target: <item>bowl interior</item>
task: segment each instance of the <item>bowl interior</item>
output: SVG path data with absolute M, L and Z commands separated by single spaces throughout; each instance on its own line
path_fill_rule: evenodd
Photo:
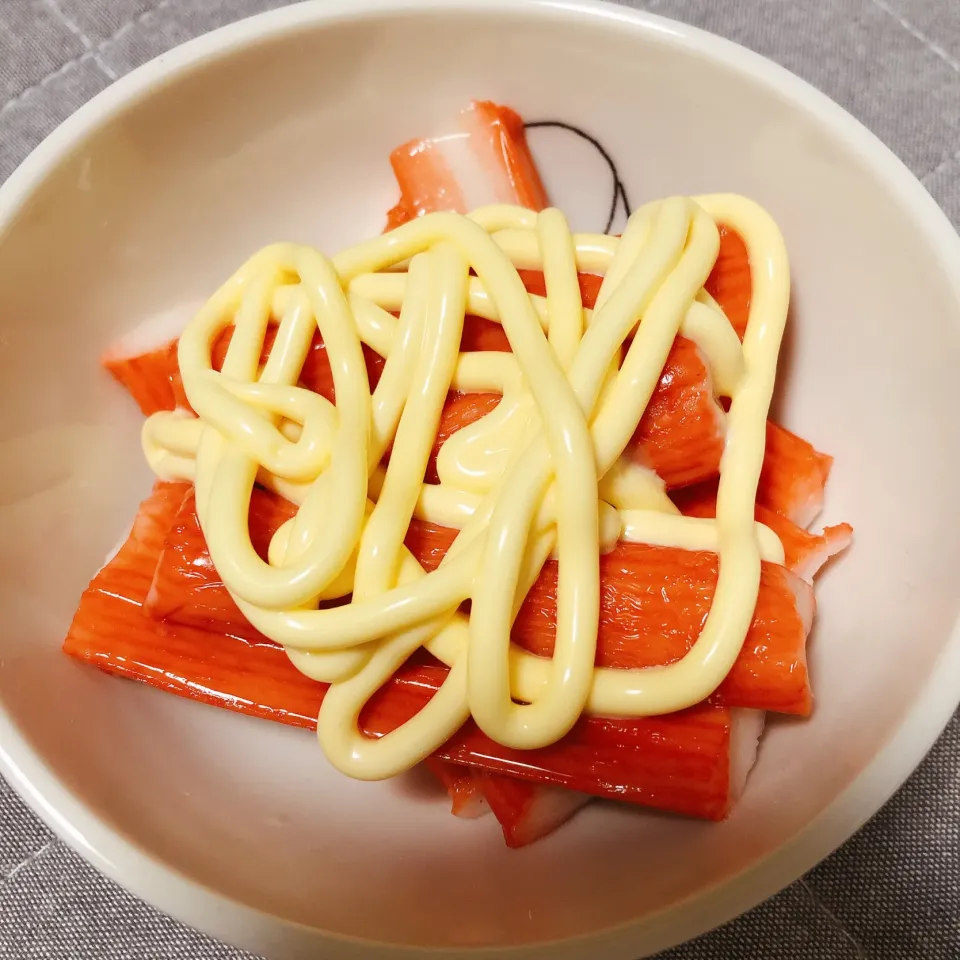
M 752 60 L 741 66 L 673 35 L 665 25 L 530 9 L 509 14 L 443 9 L 428 16 L 399 13 L 279 32 L 181 72 L 96 128 L 38 185 L 0 237 L 0 453 L 1 603 L 7 615 L 0 644 L 0 702 L 55 776 L 111 828 L 179 872 L 236 900 L 325 931 L 399 944 L 510 945 L 583 934 L 654 913 L 715 886 L 775 851 L 828 805 L 877 754 L 914 702 L 944 647 L 957 614 L 960 506 L 951 484 L 960 463 L 958 293 L 921 218 L 864 145 L 803 101 L 757 79 Z M 528 119 L 563 120 L 591 132 L 613 156 L 633 204 L 672 193 L 743 192 L 766 206 L 782 226 L 792 257 L 796 294 L 777 407 L 781 420 L 836 457 L 824 521 L 847 519 L 857 527 L 855 549 L 824 576 L 810 652 L 818 707 L 811 721 L 772 723 L 746 795 L 730 821 L 715 826 L 596 804 L 550 840 L 516 853 L 505 849 L 492 819 L 464 823 L 448 816 L 444 797 L 415 774 L 380 785 L 352 782 L 329 769 L 312 736 L 171 698 L 79 666 L 58 652 L 78 595 L 126 526 L 151 481 L 138 450 L 139 415 L 97 366 L 101 349 L 148 316 L 188 313 L 255 248 L 281 238 L 311 243 L 328 252 L 380 230 L 395 195 L 387 153 L 407 138 L 442 130 L 461 105 L 478 96 L 512 104 Z M 610 196 L 609 173 L 593 152 L 553 131 L 531 135 L 556 199 L 581 229 L 602 229 Z

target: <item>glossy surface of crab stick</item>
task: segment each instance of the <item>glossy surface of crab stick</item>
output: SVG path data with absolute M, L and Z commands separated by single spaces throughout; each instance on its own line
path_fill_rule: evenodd
M 491 809 L 484 792 L 471 768 L 428 757 L 423 764 L 445 788 L 451 801 L 451 813 L 462 819 L 476 819 L 489 813 Z M 541 789 L 530 784 L 530 790 Z M 495 779 L 508 779 L 494 775 Z
M 601 558 L 602 598 L 597 664 L 621 669 L 669 664 L 684 655 L 694 641 L 709 608 L 717 575 L 717 557 L 710 553 L 623 543 Z M 814 598 L 810 586 L 780 566 L 763 563 L 759 602 L 741 654 L 715 696 L 719 703 L 806 715 L 813 705 L 804 648 L 813 613 Z M 256 640 L 263 639 L 243 617 L 228 594 L 211 561 L 190 495 L 186 496 L 173 521 L 150 587 L 147 609 L 154 616 Z M 557 566 L 550 560 L 522 605 L 513 630 L 513 641 L 539 656 L 551 656 L 555 633 Z M 295 512 L 292 504 L 260 488 L 254 490 L 249 516 L 252 544 L 263 556 L 273 532 Z M 428 571 L 439 566 L 457 531 L 414 521 L 406 539 L 408 547 Z
M 489 739 L 471 720 L 434 753 L 435 757 L 492 772 L 513 775 L 532 782 L 707 819 L 721 820 L 729 811 L 735 792 L 731 772 L 738 768 L 733 762 L 734 711 L 724 707 L 703 704 L 681 712 L 655 717 L 621 720 L 583 717 L 564 738 L 551 746 L 533 750 L 514 750 Z M 363 730 L 393 729 L 408 719 L 417 697 L 425 706 L 446 675 L 444 667 L 423 665 L 401 670 L 394 682 L 403 684 L 405 697 L 395 697 L 387 685 L 373 696 L 359 718 Z
M 184 491 L 183 485 L 158 483 L 139 513 L 128 541 L 85 591 L 63 646 L 66 653 L 113 673 L 139 680 L 191 699 L 298 726 L 313 727 L 327 686 L 310 680 L 294 669 L 281 648 L 269 642 L 254 643 L 224 634 L 159 622 L 144 614 L 142 606 L 170 518 L 175 514 Z M 433 755 L 438 759 L 519 776 L 524 779 L 709 819 L 723 818 L 732 802 L 732 710 L 706 704 L 676 714 L 633 720 L 582 719 L 571 733 L 551 747 L 535 751 L 515 751 L 494 742 L 469 722 Z M 447 674 L 443 666 L 408 665 L 375 694 L 361 714 L 360 726 L 368 736 L 380 737 L 410 719 L 430 700 Z
M 767 422 L 765 457 L 757 492 L 757 502 L 789 519 L 801 527 L 807 527 L 822 510 L 826 485 L 834 458 L 816 451 L 811 444 L 777 424 Z
M 390 161 L 401 192 L 401 200 L 388 216 L 388 227 L 393 227 L 423 213 L 439 210 L 467 213 L 480 206 L 492 203 L 513 203 L 539 211 L 548 205 L 547 198 L 527 143 L 523 121 L 512 109 L 486 101 L 475 101 L 459 114 L 454 129 L 440 136 L 409 141 L 392 151 Z

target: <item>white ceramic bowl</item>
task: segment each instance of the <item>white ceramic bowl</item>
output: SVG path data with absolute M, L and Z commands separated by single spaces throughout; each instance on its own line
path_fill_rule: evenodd
M 825 97 L 761 58 L 698 31 L 620 8 L 576 2 L 338 0 L 283 9 L 217 32 L 165 55 L 101 94 L 49 138 L 0 191 L 0 609 L 0 767 L 48 824 L 101 870 L 180 919 L 271 957 L 375 956 L 383 947 L 516 948 L 528 957 L 637 956 L 690 937 L 771 895 L 838 845 L 891 794 L 928 749 L 960 695 L 960 639 L 954 629 L 958 606 L 960 410 L 960 241 L 931 199 L 882 145 Z M 811 656 L 818 708 L 810 722 L 774 724 L 740 808 L 719 827 L 596 804 L 553 838 L 518 853 L 505 850 L 494 821 L 458 822 L 415 777 L 377 785 L 353 782 L 330 771 L 311 736 L 169 697 L 71 663 L 58 649 L 79 593 L 125 525 L 150 481 L 138 448 L 138 415 L 97 366 L 100 349 L 146 316 L 182 309 L 209 293 L 253 248 L 283 237 L 332 249 L 378 230 L 396 194 L 386 158 L 393 145 L 442 126 L 474 96 L 510 103 L 530 119 L 564 119 L 594 132 L 616 159 L 632 200 L 729 189 L 753 196 L 776 215 L 792 253 L 796 293 L 779 412 L 788 424 L 837 457 L 825 519 L 849 519 L 857 529 L 855 548 L 824 577 Z M 535 139 L 557 198 L 583 229 L 602 226 L 606 175 L 590 153 Z

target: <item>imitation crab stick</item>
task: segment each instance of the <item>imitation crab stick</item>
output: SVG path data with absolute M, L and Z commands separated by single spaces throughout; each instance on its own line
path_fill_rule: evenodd
M 177 359 L 178 340 L 167 340 L 139 352 L 130 349 L 132 343 L 141 344 L 143 337 L 133 337 L 129 342 L 121 341 L 102 356 L 102 364 L 120 384 L 126 388 L 146 416 L 163 410 L 190 409 L 184 392 Z M 300 384 L 334 402 L 335 396 L 332 371 L 322 338 L 317 332 L 301 370 Z M 233 327 L 227 327 L 218 337 L 211 352 L 212 367 L 221 370 L 233 333 Z M 385 360 L 364 344 L 364 352 L 371 389 L 375 388 Z M 267 328 L 261 360 L 266 361 L 276 337 L 277 327 L 272 324 Z
M 696 638 L 710 606 L 718 571 L 716 554 L 622 542 L 600 559 L 602 590 L 597 659 L 599 666 L 629 668 L 665 665 L 683 656 Z M 812 704 L 805 654 L 806 637 L 812 620 L 814 601 L 811 587 L 780 566 L 764 563 L 754 620 L 737 661 L 715 695 L 718 701 L 730 705 L 807 715 Z M 189 494 L 174 518 L 150 589 L 147 610 L 154 616 L 256 640 L 261 639 L 234 604 L 214 568 Z M 555 636 L 557 564 L 549 561 L 527 597 L 514 624 L 513 641 L 539 656 L 551 656 Z M 294 506 L 269 492 L 256 489 L 251 500 L 250 521 L 251 543 L 264 555 L 272 533 L 293 514 Z M 457 531 L 414 521 L 406 537 L 407 546 L 428 571 L 437 568 Z
M 424 761 L 425 765 L 446 790 L 451 800 L 451 811 L 454 815 L 463 819 L 476 819 L 490 812 L 491 808 L 486 797 L 471 768 L 430 757 Z M 535 790 L 540 789 L 530 784 L 529 789 Z M 497 777 L 495 779 L 508 779 Z
M 245 713 L 311 729 L 327 687 L 304 676 L 292 666 L 281 648 L 269 642 L 253 643 L 236 637 L 158 621 L 144 614 L 142 607 L 167 529 L 184 495 L 184 485 L 159 482 L 139 512 L 130 537 L 111 562 L 101 570 L 84 593 L 64 644 L 64 652 L 112 673 L 136 679 L 176 694 Z M 737 795 L 750 747 L 736 741 L 737 716 L 758 714 L 704 704 L 676 714 L 632 720 L 582 719 L 564 739 L 544 750 L 515 752 L 494 742 L 469 722 L 435 753 L 434 758 L 600 796 L 709 819 L 722 819 Z M 361 727 L 368 736 L 383 736 L 417 713 L 435 693 L 447 673 L 443 666 L 406 666 L 377 693 L 360 716 Z
M 807 527 L 822 509 L 826 484 L 833 458 L 819 452 L 808 442 L 773 422 L 768 422 L 764 463 L 757 492 L 757 502 L 802 527 Z M 721 226 L 719 254 L 705 287 L 721 308 L 741 339 L 745 331 L 751 305 L 752 283 L 749 259 L 744 242 L 736 232 Z M 831 535 L 835 546 L 843 541 L 838 531 Z
M 465 213 L 488 203 L 515 203 L 538 211 L 547 206 L 547 197 L 526 141 L 524 123 L 515 111 L 488 101 L 475 101 L 460 113 L 456 130 L 435 138 L 413 140 L 394 149 L 390 161 L 401 192 L 401 200 L 388 216 L 388 227 L 392 228 L 418 215 L 435 210 L 448 210 Z
M 721 307 L 742 341 L 745 332 L 751 303 L 752 283 L 749 260 L 746 247 L 741 237 L 731 229 L 721 225 L 719 252 L 713 269 L 705 285 L 707 291 Z
M 446 789 L 451 799 L 451 812 L 460 818 L 475 819 L 492 811 L 500 825 L 507 847 L 516 848 L 526 846 L 556 830 L 592 799 L 590 795 L 559 787 L 546 786 L 508 775 L 492 773 L 475 767 L 465 766 L 431 757 L 424 764 Z
M 451 799 L 451 812 L 460 818 L 473 819 L 492 812 L 501 827 L 506 845 L 512 848 L 524 847 L 551 833 L 569 820 L 572 816 L 593 798 L 589 795 L 561 787 L 547 786 L 512 776 L 441 760 L 431 757 L 424 764 L 445 787 Z
M 707 552 L 620 542 L 611 552 L 600 557 L 601 601 L 596 662 L 600 667 L 641 668 L 668 664 L 683 656 L 696 638 L 710 608 L 718 573 L 717 555 Z M 815 601 L 811 586 L 781 566 L 763 562 L 760 589 L 752 623 L 739 656 L 712 699 L 729 705 L 805 715 L 813 708 L 804 646 L 812 623 Z M 552 656 L 556 619 L 557 563 L 548 561 L 523 603 L 514 624 L 512 640 L 538 656 Z M 457 533 L 448 528 L 412 523 L 405 543 L 427 570 L 436 568 Z
M 192 489 L 170 518 L 158 548 L 158 555 L 145 596 L 145 609 L 152 617 L 216 632 L 224 632 L 256 642 L 267 641 L 244 617 L 230 596 L 215 570 L 197 517 Z M 295 514 L 295 507 L 288 501 L 255 487 L 250 505 L 249 526 L 252 545 L 260 558 L 266 560 L 270 540 L 276 530 Z
M 129 537 L 111 561 L 96 575 L 82 597 L 64 644 L 64 651 L 113 673 L 136 679 L 177 694 L 244 713 L 303 727 L 314 727 L 324 688 L 296 672 L 283 650 L 270 642 L 253 643 L 185 626 L 165 624 L 146 615 L 142 607 L 169 527 L 191 485 L 158 481 L 149 497 L 141 504 Z
M 806 527 L 815 519 L 823 507 L 825 487 L 834 458 L 819 452 L 809 443 L 782 427 L 768 421 L 767 426 L 765 456 L 757 493 L 757 502 L 786 517 L 799 526 Z
M 102 365 L 130 394 L 144 415 L 148 416 L 158 411 L 175 409 L 185 402 L 177 362 L 177 340 L 168 340 L 142 351 L 138 347 L 132 348 L 122 341 L 109 349 L 101 358 Z
M 470 721 L 435 752 L 436 757 L 492 773 L 507 774 L 541 784 L 715 820 L 725 817 L 742 788 L 746 773 L 751 768 L 762 726 L 763 712 L 702 704 L 674 714 L 626 720 L 583 717 L 565 737 L 552 746 L 531 750 L 514 750 L 493 742 Z M 360 716 L 365 730 L 393 729 L 428 702 L 446 674 L 444 667 L 422 665 L 403 669 L 394 682 L 403 684 L 406 697 L 394 696 L 390 684 L 375 693 Z
M 809 532 L 775 511 L 759 503 L 755 507 L 755 519 L 769 527 L 776 533 L 784 548 L 785 567 L 809 582 L 830 558 L 842 552 L 851 542 L 853 529 L 849 524 L 843 523 L 826 527 L 820 534 Z M 680 489 L 671 495 L 675 503 L 684 515 L 695 517 L 715 518 L 716 514 L 717 483 L 711 482 Z
M 471 769 L 471 774 L 474 784 L 500 824 L 507 847 L 516 848 L 525 846 L 551 833 L 568 820 L 591 799 L 590 795 L 563 788 L 538 785 L 515 777 L 495 774 L 485 770 Z
M 465 320 L 461 342 L 461 352 L 485 351 L 510 352 L 510 344 L 502 325 L 484 318 L 468 315 Z M 593 309 L 596 301 L 603 278 L 594 274 L 578 273 L 578 279 L 582 303 L 585 309 Z M 519 269 L 517 272 L 529 293 L 540 296 L 547 296 L 543 273 L 539 271 Z
M 628 456 L 638 463 L 655 471 L 669 488 L 685 486 L 717 475 L 723 450 L 723 414 L 711 391 L 709 372 L 698 349 L 690 340 L 679 336 L 672 347 L 663 373 L 628 448 Z M 498 394 L 472 393 L 451 397 L 445 407 L 438 432 L 437 448 L 456 431 L 481 418 L 495 408 L 500 399 Z

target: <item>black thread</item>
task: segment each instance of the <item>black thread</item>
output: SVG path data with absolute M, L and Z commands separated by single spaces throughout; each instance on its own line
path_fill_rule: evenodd
M 613 194 L 607 222 L 603 232 L 609 233 L 615 220 L 618 203 L 622 200 L 626 217 L 629 218 L 632 212 L 627 196 L 624 184 L 621 179 L 615 162 L 610 154 L 598 140 L 586 132 L 571 124 L 561 121 L 536 121 L 525 123 L 525 129 L 550 128 L 563 129 L 578 136 L 592 145 L 604 159 L 613 177 Z

